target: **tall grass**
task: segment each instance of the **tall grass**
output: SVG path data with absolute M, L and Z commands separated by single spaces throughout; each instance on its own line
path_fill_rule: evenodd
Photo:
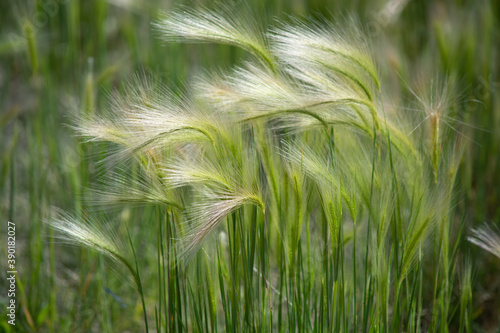
M 388 3 L 338 2 L 328 10 L 358 9 L 361 21 L 317 14 L 315 19 L 286 17 L 282 11 L 303 14 L 314 8 L 324 11 L 318 1 L 268 3 L 265 16 L 249 15 L 242 6 L 212 10 L 191 6 L 157 16 L 158 2 L 136 7 L 134 2 L 57 2 L 55 13 L 42 2 L 0 7 L 9 13 L 1 23 L 0 56 L 2 60 L 0 101 L 7 112 L 0 117 L 2 129 L 1 211 L 19 226 L 18 250 L 22 255 L 18 279 L 19 327 L 3 325 L 1 329 L 24 331 L 314 331 L 468 331 L 498 326 L 495 283 L 500 275 L 493 257 L 463 241 L 467 238 L 496 255 L 499 243 L 488 227 L 468 228 L 497 218 L 499 116 L 497 79 L 498 5 L 488 2 L 440 5 L 429 2 L 408 2 L 396 13 Z M 144 65 L 160 75 L 139 74 L 127 84 L 121 84 Z M 83 245 L 89 250 L 58 245 L 62 241 Z M 58 213 L 49 206 L 60 206 L 66 213 Z M 251 4 L 260 9 L 265 5 L 257 0 Z M 32 19 L 47 16 L 46 24 Z M 73 138 L 75 131 L 84 139 L 79 142 Z M 205 45 L 182 45 L 178 42 L 201 43 Z M 227 44 L 216 48 L 209 43 Z
M 147 77 L 133 81 L 123 96 L 115 96 L 109 112 L 82 116 L 76 129 L 90 142 L 103 141 L 112 143 L 105 160 L 113 167 L 131 163 L 139 168 L 140 184 L 123 177 L 131 171 L 120 170 L 121 175 L 112 175 L 95 202 L 107 204 L 109 198 L 124 203 L 156 204 L 158 297 L 154 313 L 155 330 L 240 331 L 245 330 L 324 331 L 422 331 L 423 303 L 433 302 L 428 328 L 447 332 L 454 311 L 450 302 L 455 279 L 456 258 L 450 213 L 453 208 L 454 184 L 463 148 L 456 132 L 447 133 L 444 126 L 455 92 L 450 78 L 443 86 L 428 82 L 430 90 L 414 96 L 425 116 L 413 130 L 404 109 L 386 112 L 384 90 L 371 56 L 369 44 L 353 20 L 334 25 L 326 20 L 282 23 L 265 31 L 256 30 L 257 24 L 214 11 L 185 9 L 167 14 L 153 26 L 168 40 L 216 42 L 239 46 L 253 55 L 242 65 L 222 74 L 208 74 L 186 93 L 170 91 Z M 93 222 L 62 218 L 52 221 L 56 228 L 124 264 L 133 276 L 142 301 L 146 331 L 149 319 L 140 278 L 139 254 L 134 250 L 135 268 Z M 423 293 L 424 276 L 435 284 L 431 293 Z M 466 327 L 466 318 L 462 314 L 457 325 Z M 471 299 L 465 298 L 462 307 L 467 308 Z

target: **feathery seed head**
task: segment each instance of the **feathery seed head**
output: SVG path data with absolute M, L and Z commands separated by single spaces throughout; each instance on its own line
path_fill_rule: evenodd
M 232 212 L 240 208 L 245 204 L 253 204 L 259 207 L 265 214 L 265 206 L 259 193 L 246 192 L 243 188 L 241 193 L 232 192 L 214 191 L 208 188 L 203 188 L 197 199 L 197 203 L 191 206 L 188 213 L 190 220 L 186 225 L 186 232 L 184 237 L 178 240 L 179 246 L 179 259 L 184 260 L 194 253 L 199 249 L 206 238 L 218 229 L 221 221 Z
M 500 234 L 497 228 L 495 231 L 491 226 L 485 224 L 481 226 L 473 229 L 472 230 L 472 235 L 467 238 L 470 242 L 478 246 L 487 251 L 500 258 Z
M 238 46 L 252 53 L 267 66 L 274 69 L 274 61 L 271 54 L 267 51 L 267 43 L 264 36 L 260 33 L 255 23 L 248 18 L 252 16 L 238 15 L 234 13 L 242 13 L 242 9 L 235 11 L 228 7 L 221 7 L 218 11 L 210 10 L 194 10 L 187 8 L 169 13 L 161 20 L 154 24 L 155 28 L 162 33 L 163 38 L 168 41 L 182 40 L 198 42 L 216 42 Z
M 431 152 L 430 157 L 433 169 L 435 184 L 438 180 L 438 172 L 441 158 L 443 130 L 444 125 L 446 125 L 452 129 L 455 130 L 453 126 L 449 124 L 447 113 L 449 112 L 451 104 L 450 92 L 448 82 L 442 82 L 438 79 L 436 83 L 432 79 L 429 85 L 424 85 L 425 88 L 420 88 L 420 91 L 412 92 L 423 109 L 425 115 L 424 119 L 412 132 L 420 126 L 423 122 L 427 122 L 428 125 L 426 130 L 430 139 L 430 144 Z
M 103 115 L 81 120 L 78 129 L 82 136 L 89 137 L 88 141 L 110 141 L 119 144 L 118 154 L 114 155 L 115 158 L 128 157 L 138 153 L 142 153 L 154 150 L 162 150 L 167 147 L 195 142 L 210 142 L 214 144 L 218 136 L 224 136 L 225 124 L 213 113 L 209 113 L 204 109 L 199 107 L 187 98 L 183 96 L 178 96 L 164 87 L 155 88 L 149 81 L 138 81 L 134 86 L 130 86 L 125 97 L 116 97 L 108 113 Z
M 118 261 L 130 266 L 129 259 L 129 253 L 126 247 L 122 244 L 118 242 L 119 238 L 114 235 L 113 229 L 104 230 L 94 221 L 84 222 L 75 218 L 64 212 L 58 210 L 58 217 L 47 222 L 52 227 L 61 233 L 60 238 L 71 242 L 76 242 L 90 249 L 101 253 L 117 261 Z
M 342 30 L 326 20 L 319 22 L 302 22 L 295 19 L 292 24 L 286 24 L 281 28 L 275 28 L 270 34 L 274 51 L 284 63 L 298 69 L 305 68 L 316 68 L 329 71 L 335 76 L 350 80 L 360 86 L 371 100 L 371 94 L 369 85 L 373 84 L 379 90 L 380 84 L 373 62 L 370 57 L 367 44 L 352 21 L 349 25 L 349 31 Z

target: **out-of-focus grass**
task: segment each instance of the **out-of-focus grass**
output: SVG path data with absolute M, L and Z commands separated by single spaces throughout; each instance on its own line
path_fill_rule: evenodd
M 122 277 L 125 272 L 118 266 L 115 273 L 100 255 L 57 243 L 52 239 L 52 231 L 40 222 L 53 216 L 52 206 L 80 214 L 79 218 L 98 217 L 99 213 L 86 207 L 86 187 L 100 182 L 107 166 L 98 164 L 103 144 L 80 143 L 69 126 L 78 114 L 92 113 L 104 106 L 108 98 L 107 89 L 122 89 L 121 83 L 134 73 L 145 69 L 172 86 L 180 88 L 205 68 L 226 68 L 245 59 L 245 53 L 231 46 L 164 44 L 151 28 L 151 21 L 157 18 L 159 10 L 169 10 L 179 5 L 160 1 L 69 1 L 56 0 L 6 2 L 0 3 L 0 136 L 0 216 L 15 222 L 17 227 L 18 279 L 18 325 L 14 328 L 0 321 L 6 331 L 137 331 L 143 329 L 141 301 L 133 291 L 133 281 Z M 458 84 L 459 98 L 455 101 L 449 123 L 463 140 L 466 149 L 457 178 L 459 189 L 454 199 L 457 207 L 452 225 L 457 227 L 457 261 L 462 267 L 453 267 L 464 279 L 454 284 L 467 286 L 466 281 L 471 281 L 472 306 L 467 307 L 469 290 L 453 289 L 447 301 L 461 304 L 443 325 L 450 325 L 449 331 L 454 331 L 461 317 L 471 318 L 466 327 L 478 330 L 499 330 L 500 264 L 493 257 L 464 241 L 469 228 L 488 220 L 497 224 L 500 219 L 500 144 L 499 11 L 499 2 L 477 1 L 340 1 L 333 4 L 321 1 L 268 1 L 254 0 L 247 4 L 269 22 L 275 17 L 287 20 L 287 14 L 309 15 L 315 11 L 332 13 L 334 18 L 351 13 L 357 14 L 369 33 L 382 77 L 393 90 L 385 91 L 394 96 L 388 105 L 407 105 L 408 109 L 416 108 L 409 101 L 413 99 L 408 82 L 426 85 L 432 76 L 452 77 Z M 126 207 L 107 217 L 111 220 L 121 218 L 127 223 L 141 270 L 141 278 L 148 304 L 162 303 L 156 311 L 179 316 L 168 320 L 171 330 L 181 330 L 189 312 L 196 312 L 198 308 L 187 310 L 185 298 L 199 299 L 201 303 L 214 298 L 209 279 L 212 275 L 244 282 L 244 293 L 253 293 L 252 280 L 260 277 L 237 269 L 239 265 L 248 265 L 254 260 L 243 255 L 233 262 L 224 262 L 224 253 L 216 253 L 223 264 L 215 275 L 208 271 L 209 264 L 197 262 L 200 272 L 193 277 L 192 283 L 206 286 L 207 296 L 196 290 L 169 298 L 186 282 L 177 280 L 180 267 L 158 274 L 156 254 L 168 262 L 168 249 L 156 248 L 156 237 L 171 237 L 176 231 L 163 229 L 159 220 L 176 218 L 174 213 L 157 212 L 153 207 L 139 208 Z M 260 312 L 239 313 L 242 305 L 234 304 L 238 294 L 235 289 L 221 293 L 227 323 L 235 314 L 253 322 L 266 322 L 265 318 L 253 318 L 254 314 L 267 315 L 265 301 L 255 305 L 261 308 Z M 194 315 L 193 330 L 204 331 L 217 327 L 212 304 L 207 303 L 204 312 Z M 283 262 L 280 258 L 267 259 L 265 243 L 255 253 L 266 259 L 262 267 L 261 300 L 270 292 L 265 278 L 271 262 Z M 253 236 L 245 240 L 238 239 L 240 215 L 235 214 L 229 228 L 234 244 L 227 244 L 233 252 L 239 246 L 238 241 L 253 246 Z M 294 318 L 298 326 L 305 325 L 300 316 L 315 316 L 321 322 L 325 309 L 317 309 L 314 314 L 301 313 L 299 307 Z M 302 299 L 323 297 L 323 291 L 316 290 L 309 295 L 306 282 Z M 416 319 L 423 328 L 431 321 L 431 313 Z M 117 224 L 116 232 L 127 238 L 127 230 L 123 224 Z M 431 294 L 434 285 L 422 285 L 422 293 Z M 157 279 L 165 281 L 165 290 L 157 290 Z M 255 234 L 266 234 L 265 226 L 261 224 Z M 6 250 L 6 240 L 2 232 L 1 247 Z M 282 321 L 280 309 L 271 314 Z M 429 312 L 431 304 L 420 304 Z M 243 329 L 233 322 L 234 330 Z M 6 294 L 0 296 L 3 305 Z M 414 274 L 423 274 L 422 268 Z

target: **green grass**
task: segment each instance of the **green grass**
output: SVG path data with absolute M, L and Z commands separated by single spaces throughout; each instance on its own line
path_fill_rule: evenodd
M 207 8 L 189 3 L 184 9 L 154 0 L 146 3 L 95 1 L 87 2 L 70 1 L 5 3 L 0 6 L 0 79 L 1 127 L 0 212 L 17 226 L 17 324 L 14 328 L 1 319 L 2 331 L 25 332 L 217 331 L 494 332 L 500 328 L 500 263 L 497 257 L 499 244 L 485 223 L 498 225 L 500 180 L 499 33 L 498 3 L 485 1 L 411 2 L 398 9 L 382 2 L 340 1 L 329 7 L 319 1 L 252 1 L 246 6 L 219 7 L 216 14 L 198 15 Z M 0 241 L 6 257 L 6 232 Z M 7 294 L 0 295 L 2 307 Z

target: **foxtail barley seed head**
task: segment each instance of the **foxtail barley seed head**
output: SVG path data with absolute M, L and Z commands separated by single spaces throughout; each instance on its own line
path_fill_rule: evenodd
M 472 229 L 472 235 L 467 238 L 470 242 L 478 246 L 496 256 L 500 259 L 500 232 L 492 227 L 486 224 L 482 225 L 482 226 Z
M 130 254 L 127 246 L 121 243 L 120 239 L 112 229 L 104 229 L 102 225 L 95 221 L 84 221 L 77 219 L 70 215 L 61 211 L 57 211 L 57 217 L 47 222 L 56 230 L 59 231 L 58 237 L 63 240 L 70 242 L 75 242 L 92 250 L 99 252 L 112 259 L 125 265 L 130 268 L 131 267 Z

